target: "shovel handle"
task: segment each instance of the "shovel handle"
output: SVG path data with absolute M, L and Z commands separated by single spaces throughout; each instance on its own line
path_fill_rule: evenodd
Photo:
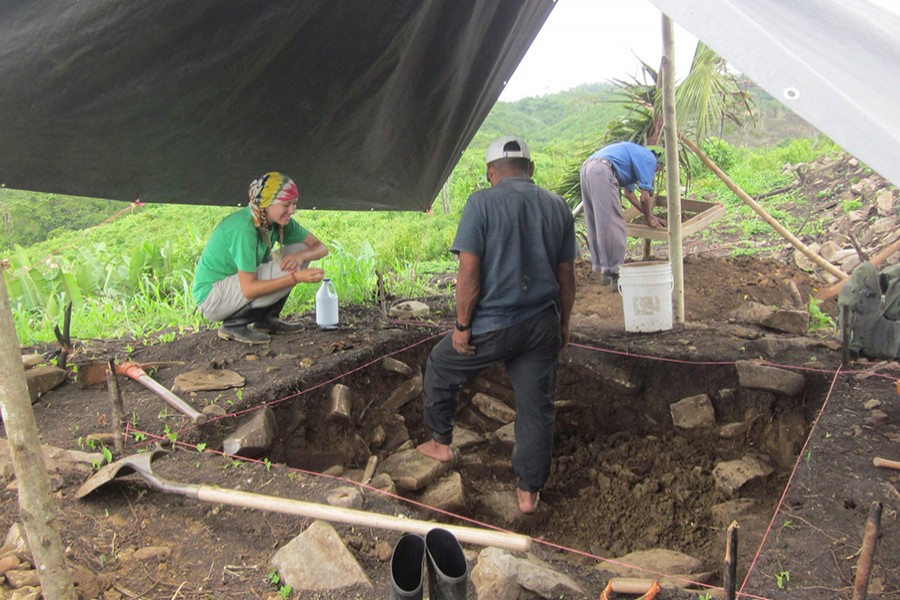
M 900 461 L 895 461 L 882 458 L 876 456 L 873 460 L 873 465 L 877 467 L 881 467 L 888 468 L 896 470 L 900 470 Z
M 207 416 L 197 411 L 169 390 L 151 378 L 137 363 L 131 362 L 127 362 L 118 366 L 115 371 L 119 374 L 123 374 L 140 383 L 149 389 L 154 392 L 179 412 L 190 418 L 194 424 L 201 425 L 207 420 Z
M 196 497 L 204 501 L 258 509 L 353 525 L 365 526 L 424 535 L 437 526 L 450 531 L 461 542 L 504 549 L 514 551 L 526 552 L 531 548 L 532 539 L 524 535 L 491 530 L 441 524 L 431 522 L 372 513 L 365 511 L 324 505 L 292 499 L 274 497 L 235 490 L 222 489 L 200 484 L 196 489 Z

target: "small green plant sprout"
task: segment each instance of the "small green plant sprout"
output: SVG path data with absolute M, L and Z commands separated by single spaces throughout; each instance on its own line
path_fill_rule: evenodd
M 787 584 L 789 583 L 790 579 L 790 572 L 785 570 L 775 574 L 776 582 L 778 588 L 783 590 L 787 588 Z
M 83 437 L 84 436 L 78 436 L 77 440 L 76 442 L 78 447 L 83 450 L 85 445 L 85 441 Z
M 158 418 L 161 420 L 165 420 L 169 417 L 168 408 L 169 407 L 163 407 L 158 414 Z
M 243 388 L 237 388 L 235 393 L 238 401 L 242 401 L 243 396 L 244 392 Z
M 789 529 L 793 527 L 793 521 L 790 519 L 786 519 L 782 525 L 783 530 L 784 529 Z
M 266 577 L 270 584 L 278 588 L 277 594 L 280 598 L 287 599 L 291 597 L 292 591 L 292 586 L 285 584 L 281 584 L 281 577 L 274 567 L 270 567 Z
M 207 446 L 207 444 L 202 442 L 195 445 L 198 452 L 203 453 Z
M 111 451 L 105 446 L 101 446 L 101 452 L 102 458 L 96 458 L 91 460 L 91 464 L 95 470 L 98 470 L 105 464 L 113 462 L 113 455 Z
M 860 210 L 863 206 L 862 202 L 858 199 L 846 199 L 842 201 L 842 208 L 845 213 L 851 213 L 849 212 Z
M 272 466 L 272 464 L 270 460 L 266 457 L 264 457 L 263 460 L 264 466 L 265 464 L 266 471 L 270 471 Z
M 699 595 L 698 596 L 698 600 L 712 600 L 712 595 L 709 593 L 703 593 Z
M 166 438 L 174 445 L 177 441 L 177 432 L 172 432 L 167 424 L 164 429 L 164 433 Z
M 817 300 L 812 296 L 809 296 L 808 310 L 810 317 L 809 332 L 815 332 L 822 329 L 827 329 L 834 330 L 836 326 L 834 320 L 828 315 L 822 311 L 820 307 L 821 301 Z
M 142 442 L 146 440 L 146 434 L 145 434 L 141 432 L 132 432 L 131 434 L 133 438 L 136 442 Z

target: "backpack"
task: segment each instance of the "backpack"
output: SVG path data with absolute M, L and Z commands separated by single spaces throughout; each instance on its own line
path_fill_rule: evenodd
M 900 265 L 888 266 L 879 273 L 869 261 L 860 264 L 852 273 L 849 279 L 842 287 L 838 299 L 840 330 L 844 330 L 845 305 L 849 324 L 849 349 L 863 357 L 893 359 L 900 357 Z

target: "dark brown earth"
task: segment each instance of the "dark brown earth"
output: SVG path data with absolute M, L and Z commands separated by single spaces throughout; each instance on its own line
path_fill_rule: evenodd
M 712 250 L 684 257 L 685 321 L 659 334 L 626 332 L 621 297 L 600 283 L 586 262 L 579 262 L 572 342 L 561 358 L 554 465 L 537 514 L 509 519 L 497 511 L 496 494 L 512 496 L 514 478 L 509 463 L 510 448 L 493 439 L 464 450 L 458 467 L 467 493 L 466 520 L 434 513 L 403 498 L 364 487 L 367 511 L 470 526 L 488 525 L 532 536 L 534 553 L 577 580 L 588 598 L 597 598 L 612 573 L 596 568 L 598 561 L 656 547 L 676 550 L 704 560 L 708 585 L 721 586 L 726 526 L 711 508 L 729 499 L 710 475 L 715 464 L 757 451 L 771 457 L 775 473 L 738 494 L 756 503 L 739 517 L 738 589 L 751 598 L 850 598 L 864 529 L 872 502 L 882 502 L 881 536 L 873 554 L 869 598 L 900 598 L 899 472 L 873 467 L 874 456 L 899 459 L 898 364 L 856 359 L 844 369 L 836 332 L 793 336 L 729 320 L 730 313 L 750 301 L 773 307 L 796 308 L 826 284 L 783 258 L 727 258 Z M 427 320 L 386 320 L 380 308 L 342 307 L 340 330 L 318 331 L 312 314 L 290 316 L 309 325 L 303 334 L 275 337 L 270 345 L 252 348 L 216 339 L 214 330 L 184 333 L 169 343 L 146 346 L 119 340 L 81 340 L 72 359 L 79 372 L 33 405 L 43 443 L 88 452 L 87 436 L 110 432 L 111 411 L 106 384 L 78 385 L 93 363 L 136 361 L 159 383 L 171 389 L 177 375 L 196 369 L 231 370 L 246 378 L 244 388 L 180 395 L 198 410 L 215 403 L 227 415 L 196 427 L 137 382 L 118 377 L 130 433 L 125 456 L 159 442 L 173 451 L 154 463 L 154 472 L 167 479 L 318 502 L 332 489 L 359 481 L 370 454 L 382 459 L 403 444 L 425 441 L 420 396 L 394 412 L 383 407 L 392 392 L 409 379 L 383 368 L 388 355 L 421 372 L 429 349 L 453 321 L 447 298 L 428 298 L 432 311 Z M 268 578 L 271 554 L 309 527 L 311 519 L 221 505 L 153 491 L 134 474 L 108 483 L 80 500 L 73 494 L 92 473 L 89 465 L 80 470 L 70 467 L 51 473 L 61 532 L 69 560 L 97 575 L 103 598 L 216 599 L 273 597 L 278 589 Z M 374 584 L 374 591 L 353 589 L 295 597 L 346 599 L 388 597 L 389 554 L 399 532 L 334 524 L 338 532 Z M 242 462 L 222 455 L 222 442 L 238 422 L 265 404 L 276 412 L 280 436 L 269 455 Z M 802 397 L 792 399 L 739 389 L 735 361 L 759 359 L 804 374 L 808 383 Z M 724 438 L 711 431 L 675 430 L 668 412 L 671 402 L 706 393 L 715 405 L 717 425 L 743 421 L 747 426 L 739 437 Z M 470 407 L 472 394 L 484 390 L 506 400 L 506 376 L 500 368 L 485 373 L 464 392 L 457 421 L 484 434 L 499 426 Z M 325 422 L 331 389 L 338 382 L 352 390 L 354 422 L 342 428 Z M 8 471 L 0 523 L 3 532 L 19 520 L 15 480 Z M 166 547 L 168 555 L 136 559 L 136 549 Z M 657 598 L 690 598 L 698 595 L 665 588 Z M 821 305 L 824 313 L 837 317 L 834 300 Z M 466 546 L 472 567 L 479 548 Z M 674 574 L 642 573 L 653 578 Z

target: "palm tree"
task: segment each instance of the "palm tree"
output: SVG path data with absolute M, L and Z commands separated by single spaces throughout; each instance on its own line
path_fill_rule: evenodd
M 703 43 L 698 43 L 689 74 L 676 88 L 676 112 L 680 131 L 701 144 L 715 127 L 720 135 L 726 121 L 742 126 L 744 117 L 752 116 L 752 104 L 724 60 Z M 641 66 L 642 81 L 634 77 L 631 81 L 611 80 L 618 89 L 618 101 L 629 108 L 626 114 L 610 123 L 604 136 L 577 154 L 569 174 L 555 190 L 574 208 L 581 202 L 580 183 L 580 167 L 584 160 L 599 147 L 618 141 L 630 141 L 647 146 L 656 145 L 661 135 L 663 122 L 662 97 L 662 84 L 658 71 L 639 58 Z M 690 183 L 690 171 L 689 150 L 679 148 L 679 165 L 684 175 L 682 179 L 687 187 Z M 665 174 L 661 172 L 656 175 L 662 190 L 665 186 Z

